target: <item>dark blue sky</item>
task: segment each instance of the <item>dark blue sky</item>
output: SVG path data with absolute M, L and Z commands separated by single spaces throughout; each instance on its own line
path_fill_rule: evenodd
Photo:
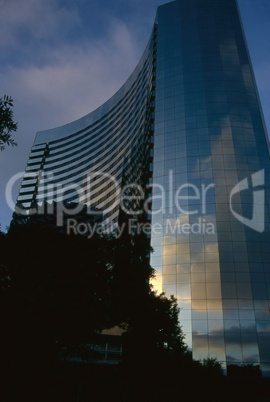
M 8 181 L 19 172 L 24 170 L 30 149 L 37 131 L 54 127 L 70 122 L 90 112 L 110 97 L 125 81 L 136 65 L 146 45 L 152 28 L 157 6 L 166 2 L 161 0 L 29 0 L 0 0 L 0 96 L 6 94 L 13 96 L 15 117 L 20 127 L 15 135 L 18 144 L 18 148 L 8 148 L 0 154 L 1 180 L 0 185 L 0 221 L 3 229 L 9 224 L 12 212 L 5 198 L 5 192 Z M 270 131 L 270 1 L 266 0 L 238 0 L 267 125 Z M 14 187 L 13 198 L 17 197 L 18 185 Z

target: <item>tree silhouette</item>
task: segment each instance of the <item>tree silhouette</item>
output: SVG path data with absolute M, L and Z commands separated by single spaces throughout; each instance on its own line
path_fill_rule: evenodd
M 0 150 L 4 150 L 5 149 L 5 145 L 12 146 L 16 146 L 17 144 L 13 138 L 11 136 L 12 132 L 13 132 L 17 131 L 18 125 L 18 124 L 14 122 L 13 117 L 13 112 L 11 108 L 13 107 L 13 99 L 9 96 L 5 95 L 2 97 L 0 97 Z
M 185 343 L 185 339 L 179 321 L 179 310 L 176 298 L 155 293 L 151 287 L 149 280 L 154 273 L 149 263 L 150 245 L 145 236 L 131 237 L 127 233 L 121 238 L 93 236 L 90 240 L 80 236 L 60 234 L 55 227 L 36 223 L 30 224 L 13 225 L 7 234 L 0 234 L 0 300 L 2 308 L 1 321 L 2 341 L 0 345 L 2 377 L 3 385 L 0 398 L 9 402 L 17 399 L 16 390 L 20 389 L 21 395 L 27 395 L 29 402 L 39 401 L 58 400 L 66 390 L 64 401 L 75 401 L 76 397 L 71 398 L 70 388 L 72 384 L 77 388 L 83 377 L 85 386 L 93 400 L 106 401 L 110 396 L 110 392 L 95 384 L 107 383 L 114 387 L 116 401 L 147 401 L 208 400 L 216 401 L 212 381 L 221 388 L 223 379 L 219 363 L 214 359 L 208 359 L 203 362 L 193 361 Z M 76 353 L 85 344 L 91 343 L 102 329 L 120 326 L 125 330 L 122 336 L 123 358 L 121 364 L 111 371 L 88 365 L 72 368 L 62 365 L 59 357 L 63 350 Z M 4 386 L 11 395 L 3 396 Z M 191 380 L 195 385 L 192 389 L 187 385 Z M 40 389 L 48 393 L 40 396 Z

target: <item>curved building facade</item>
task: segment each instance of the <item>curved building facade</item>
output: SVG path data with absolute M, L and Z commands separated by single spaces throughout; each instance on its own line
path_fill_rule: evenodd
M 125 85 L 105 104 L 85 117 L 63 127 L 38 133 L 30 155 L 18 201 L 25 209 L 44 201 L 70 201 L 88 205 L 102 211 L 104 227 L 115 228 L 119 222 L 121 211 L 125 208 L 120 195 L 122 188 L 128 187 L 129 211 L 135 212 L 137 200 L 148 199 L 144 209 L 151 222 L 151 243 L 154 249 L 151 262 L 156 271 L 155 285 L 157 289 L 176 296 L 179 302 L 181 324 L 195 359 L 214 357 L 223 363 L 224 367 L 249 364 L 259 365 L 265 377 L 270 375 L 270 263 L 269 184 L 270 164 L 268 140 L 255 81 L 236 2 L 235 0 L 177 0 L 158 8 L 155 24 L 149 43 L 139 64 Z
M 129 79 L 113 97 L 95 111 L 76 121 L 61 127 L 37 133 L 30 155 L 18 198 L 18 204 L 25 209 L 35 208 L 40 204 L 45 202 L 49 203 L 53 201 L 60 204 L 64 202 L 78 203 L 103 212 L 103 226 L 111 229 L 118 225 L 120 208 L 120 199 L 119 195 L 122 189 L 130 183 L 137 183 L 145 173 L 151 171 L 150 166 L 153 143 L 153 128 L 154 116 L 153 112 L 154 90 L 154 60 L 155 44 L 153 31 L 148 45 L 137 67 Z M 75 211 L 69 213 L 74 216 Z

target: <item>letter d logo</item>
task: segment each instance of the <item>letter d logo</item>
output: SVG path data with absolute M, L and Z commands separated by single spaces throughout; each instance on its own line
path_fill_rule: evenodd
M 253 211 L 252 218 L 250 219 L 243 217 L 233 210 L 232 203 L 232 197 L 236 194 L 244 190 L 247 190 L 249 187 L 247 178 L 236 185 L 232 190 L 230 196 L 230 209 L 233 215 L 241 222 L 245 225 L 253 229 L 258 232 L 263 233 L 265 226 L 265 221 L 264 217 L 265 211 L 265 199 L 264 190 L 253 191 Z M 263 186 L 265 184 L 264 175 L 264 170 L 262 170 L 257 172 L 252 175 L 252 187 L 254 188 L 259 186 Z

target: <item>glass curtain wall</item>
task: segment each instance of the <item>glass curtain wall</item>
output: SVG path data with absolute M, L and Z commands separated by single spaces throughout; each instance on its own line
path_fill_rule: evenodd
M 176 295 L 179 301 L 181 324 L 194 358 L 214 357 L 225 364 L 261 364 L 261 368 L 266 375 L 270 372 L 269 334 L 270 324 L 269 299 L 270 286 L 269 199 L 269 176 L 270 168 L 268 144 L 255 83 L 235 0 L 181 0 L 159 7 L 157 15 L 158 30 L 157 47 L 157 68 L 153 184 L 152 245 L 155 251 L 152 257 L 152 264 L 157 271 L 156 286 L 168 295 Z M 262 192 L 253 192 L 264 184 L 265 199 Z

